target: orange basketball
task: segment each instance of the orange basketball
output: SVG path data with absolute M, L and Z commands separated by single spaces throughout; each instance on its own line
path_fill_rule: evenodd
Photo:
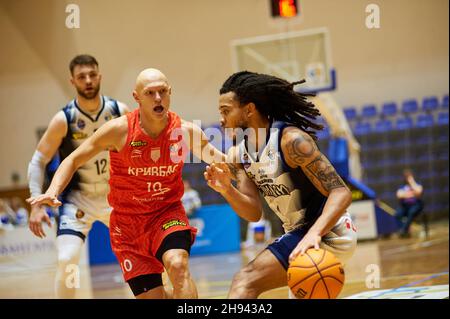
M 310 249 L 302 256 L 298 255 L 296 259 L 290 263 L 287 273 L 288 285 L 295 296 L 299 299 L 335 299 L 341 291 L 344 283 L 345 277 L 343 266 L 339 260 L 330 252 L 323 249 L 316 250 Z

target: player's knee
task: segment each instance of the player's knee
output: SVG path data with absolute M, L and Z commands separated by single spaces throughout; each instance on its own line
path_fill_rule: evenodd
M 239 287 L 246 288 L 251 286 L 251 282 L 248 276 L 249 275 L 249 271 L 245 268 L 244 268 L 239 271 L 239 272 L 235 274 L 233 278 L 232 285 L 234 287 Z
M 188 256 L 184 254 L 174 254 L 167 260 L 166 264 L 166 268 L 170 278 L 175 288 L 182 284 L 185 279 L 189 277 L 188 262 Z
M 69 249 L 63 249 L 58 252 L 58 265 L 61 266 L 65 267 L 72 264 L 77 265 L 79 261 L 80 255 L 80 251 L 77 249 L 73 249 L 67 248 Z
M 254 267 L 250 264 L 238 272 L 233 278 L 233 279 L 230 291 L 230 298 L 250 298 L 258 296 L 260 292 L 256 284 L 252 279 L 254 270 Z

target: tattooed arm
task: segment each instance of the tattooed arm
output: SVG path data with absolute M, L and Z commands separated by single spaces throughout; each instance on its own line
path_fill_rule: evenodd
M 207 166 L 204 176 L 209 186 L 219 193 L 225 198 L 236 213 L 245 220 L 252 222 L 258 221 L 262 215 L 262 208 L 257 187 L 251 179 L 246 174 L 241 164 L 235 160 L 235 149 L 233 146 L 229 151 L 227 163 L 213 163 L 209 166 Z M 231 183 L 231 179 L 236 180 L 236 187 Z
M 312 226 L 308 232 L 292 253 L 290 257 L 292 259 L 299 253 L 303 254 L 308 248 L 313 247 L 318 248 L 321 238 L 330 231 L 351 203 L 351 193 L 343 181 L 329 161 L 319 150 L 313 139 L 306 132 L 294 127 L 288 127 L 283 132 L 281 143 L 281 148 L 287 163 L 290 167 L 295 168 L 300 167 L 305 174 L 316 188 L 327 198 L 322 214 Z

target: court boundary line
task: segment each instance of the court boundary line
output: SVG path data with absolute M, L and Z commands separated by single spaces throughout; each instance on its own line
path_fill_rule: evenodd
M 432 275 L 417 281 L 413 282 L 403 285 L 402 286 L 387 290 L 376 295 L 368 298 L 369 299 L 374 299 L 383 295 L 394 292 L 403 288 L 414 286 L 425 281 L 426 281 L 445 275 L 449 275 L 449 271 L 447 270 L 446 272 L 442 272 L 438 273 Z

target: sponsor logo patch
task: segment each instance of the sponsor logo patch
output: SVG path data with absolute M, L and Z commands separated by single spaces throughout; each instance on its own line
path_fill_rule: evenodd
M 150 157 L 153 162 L 157 162 L 159 159 L 161 155 L 160 149 L 159 147 L 157 148 L 152 148 L 151 150 Z
M 133 149 L 131 153 L 131 158 L 138 158 L 142 157 L 142 151 L 138 149 Z
M 246 173 L 248 177 L 252 180 L 255 180 L 256 176 L 252 173 L 248 171 Z M 244 166 L 245 168 L 245 163 Z
M 85 213 L 83 211 L 79 210 L 78 209 L 75 215 L 77 219 L 80 219 L 84 217 Z
M 84 129 L 86 125 L 87 124 L 83 121 L 85 120 L 79 119 L 78 119 L 77 123 L 77 127 L 81 129 Z
M 162 225 L 162 229 L 165 230 L 166 230 L 172 227 L 177 226 L 184 226 L 188 225 L 184 222 L 180 220 L 172 220 Z
M 269 149 L 267 155 L 270 160 L 274 160 L 275 158 L 275 154 L 273 150 L 271 149 Z
M 72 137 L 74 140 L 78 140 L 87 138 L 87 134 L 86 133 L 78 132 L 77 133 L 73 133 L 72 136 Z
M 143 141 L 131 141 L 130 144 L 131 147 L 137 147 L 146 146 L 147 144 L 147 142 Z

